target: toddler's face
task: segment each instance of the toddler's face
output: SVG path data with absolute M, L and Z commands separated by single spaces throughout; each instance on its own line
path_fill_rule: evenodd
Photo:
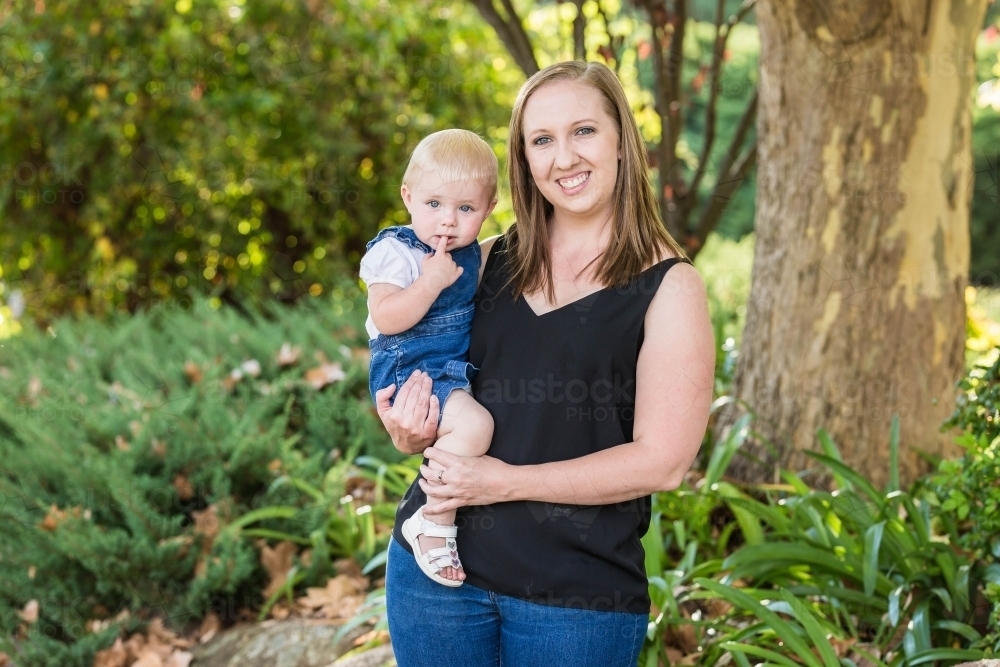
M 419 240 L 436 249 L 441 236 L 448 237 L 447 248 L 449 252 L 475 242 L 485 220 L 493 210 L 497 200 L 491 200 L 487 188 L 475 181 L 444 182 L 434 171 L 418 175 L 410 189 L 404 184 L 401 189 L 402 198 L 411 218 L 412 227 Z

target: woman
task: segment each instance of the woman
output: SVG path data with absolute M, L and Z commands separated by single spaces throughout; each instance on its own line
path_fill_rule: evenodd
M 399 667 L 559 666 L 590 667 L 634 667 L 644 639 L 650 604 L 640 538 L 650 525 L 649 494 L 677 487 L 694 459 L 707 426 L 713 383 L 715 346 L 702 279 L 661 224 L 648 180 L 645 147 L 618 79 L 599 63 L 567 62 L 548 67 L 526 81 L 516 99 L 510 122 L 508 168 L 516 222 L 504 235 L 482 242 L 483 260 L 469 360 L 480 369 L 472 391 L 495 419 L 495 433 L 487 456 L 463 459 L 432 446 L 438 411 L 427 376 L 411 375 L 390 408 L 394 385 L 377 392 L 378 411 L 397 448 L 442 464 L 442 473 L 424 466 L 399 507 L 387 565 L 386 588 L 390 633 Z M 424 502 L 427 494 L 441 501 L 433 511 L 458 508 L 458 550 L 462 555 L 461 587 L 447 588 L 421 575 L 398 528 Z

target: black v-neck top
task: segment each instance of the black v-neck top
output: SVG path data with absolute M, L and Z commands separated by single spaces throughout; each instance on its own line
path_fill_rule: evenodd
M 469 361 L 480 369 L 472 385 L 474 397 L 492 414 L 496 427 L 488 454 L 512 465 L 538 464 L 576 458 L 632 441 L 637 357 L 642 344 L 645 313 L 667 270 L 683 258 L 669 258 L 644 270 L 625 288 L 606 288 L 539 316 L 534 313 L 523 298 L 514 300 L 507 283 L 505 236 L 494 241 L 476 298 Z M 458 550 L 468 585 L 548 605 L 645 614 L 651 609 L 641 539 L 650 523 L 649 495 L 628 502 L 591 506 L 519 500 L 458 509 Z M 427 499 L 415 481 L 398 507 L 393 535 L 412 554 L 399 528 Z

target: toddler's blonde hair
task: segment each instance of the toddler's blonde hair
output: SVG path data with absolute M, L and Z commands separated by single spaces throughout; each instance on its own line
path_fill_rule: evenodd
M 447 129 L 430 134 L 420 141 L 412 153 L 402 179 L 402 184 L 412 189 L 415 180 L 422 174 L 432 171 L 437 172 L 445 182 L 473 180 L 478 182 L 488 189 L 491 201 L 497 197 L 498 167 L 497 159 L 491 147 L 479 136 L 471 131 L 460 129 Z

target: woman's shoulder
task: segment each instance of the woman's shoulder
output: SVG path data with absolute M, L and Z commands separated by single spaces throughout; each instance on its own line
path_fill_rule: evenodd
M 496 242 L 504 236 L 503 234 L 498 234 L 487 238 L 480 242 L 480 248 L 484 257 L 485 258 L 490 252 Z

